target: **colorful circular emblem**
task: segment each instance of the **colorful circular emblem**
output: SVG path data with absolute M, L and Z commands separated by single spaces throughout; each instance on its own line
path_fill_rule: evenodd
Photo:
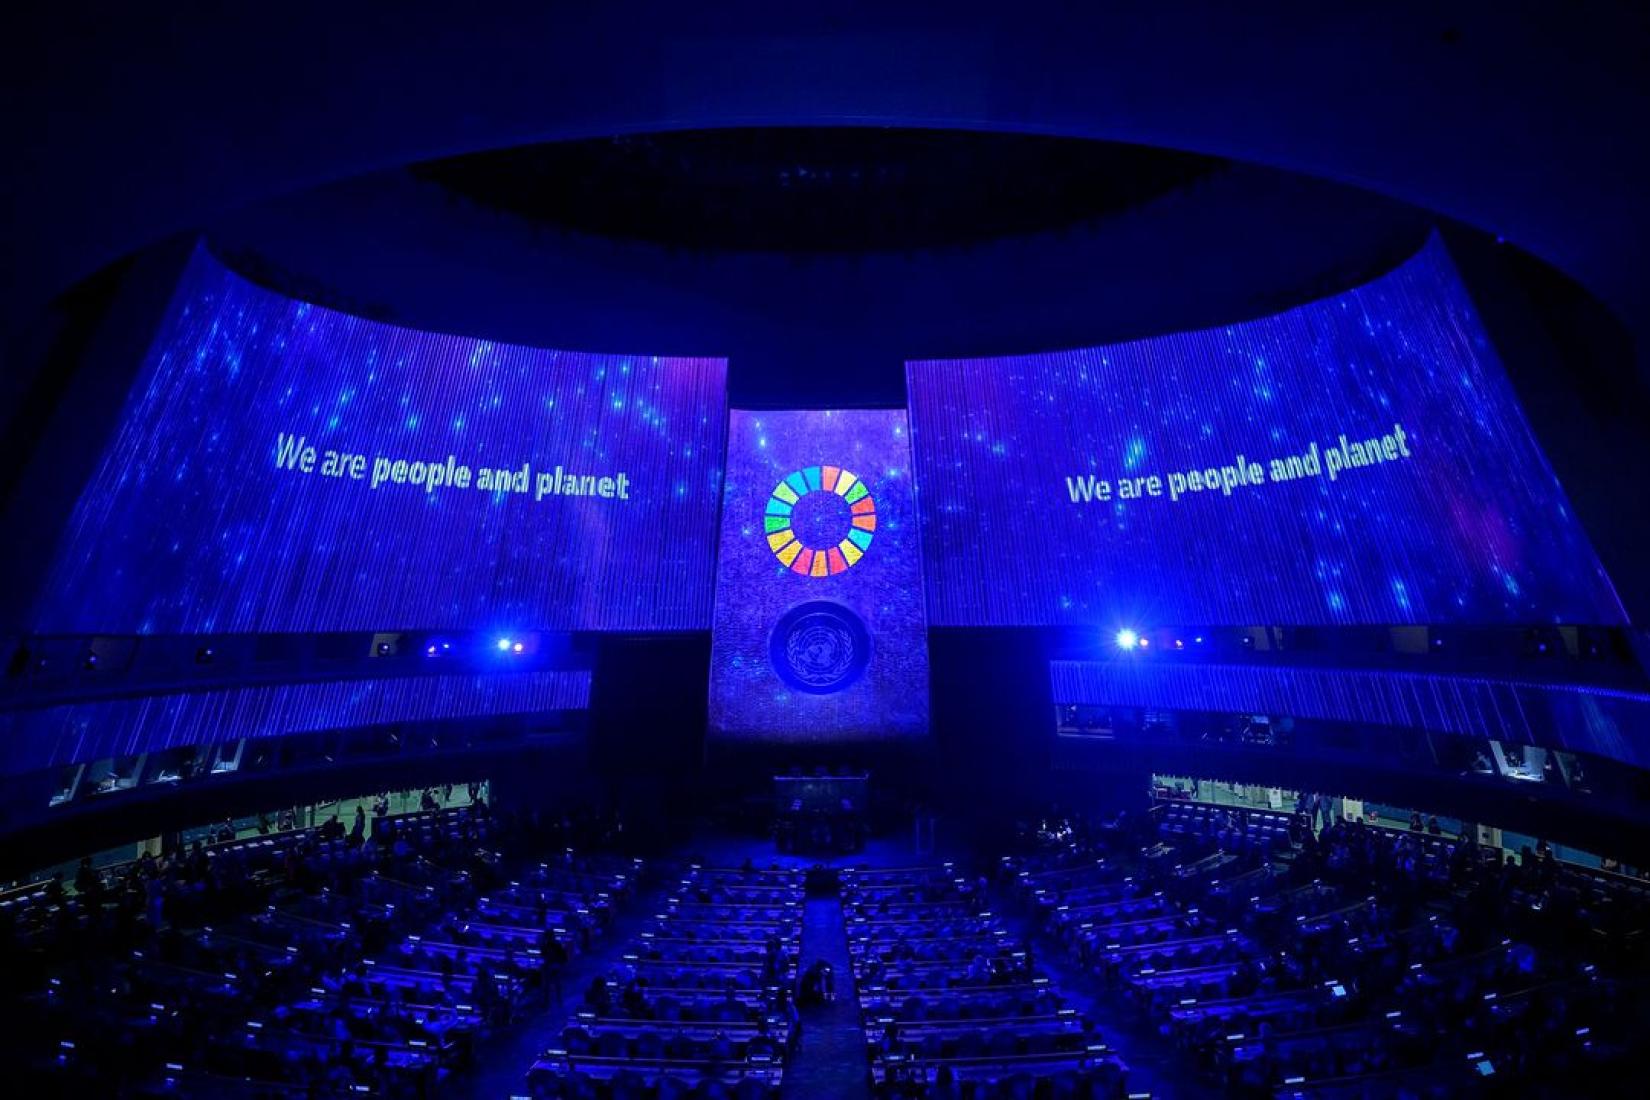
M 809 467 L 790 474 L 774 489 L 765 509 L 764 529 L 770 547 L 783 566 L 802 576 L 823 577 L 843 573 L 861 559 L 871 542 L 876 526 L 875 503 L 863 481 L 847 470 L 828 465 Z

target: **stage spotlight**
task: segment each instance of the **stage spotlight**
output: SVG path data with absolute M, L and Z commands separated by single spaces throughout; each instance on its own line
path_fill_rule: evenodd
M 426 647 L 426 655 L 432 657 L 436 655 L 438 651 L 436 644 L 432 643 Z
M 1197 636 L 1193 639 L 1195 644 L 1200 645 L 1204 643 L 1204 636 Z
M 1126 628 L 1117 632 L 1115 639 L 1116 644 L 1120 649 L 1129 650 L 1134 649 L 1141 639 L 1135 631 Z
M 521 642 L 515 642 L 512 647 L 513 653 L 519 654 L 524 651 L 524 644 Z
M 198 649 L 195 655 L 195 661 L 199 664 L 207 664 L 211 663 L 214 657 L 214 650 L 210 647 L 203 647 Z
M 1184 648 L 1183 640 L 1176 638 L 1174 641 L 1174 645 L 1175 649 L 1179 650 Z
M 511 649 L 512 643 L 511 639 L 507 638 L 499 638 L 496 644 L 497 648 L 500 652 L 507 652 Z
M 95 671 L 98 663 L 98 655 L 93 651 L 86 651 L 83 661 L 83 667 L 89 671 Z
M 1139 648 L 1144 649 L 1149 647 L 1150 643 L 1149 639 L 1144 636 L 1138 637 L 1138 644 Z

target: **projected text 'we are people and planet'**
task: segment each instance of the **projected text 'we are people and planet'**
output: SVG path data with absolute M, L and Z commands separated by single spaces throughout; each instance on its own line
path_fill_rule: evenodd
M 909 410 L 736 414 L 729 425 L 725 360 L 560 352 L 411 330 L 311 306 L 254 286 L 198 251 L 181 281 L 112 441 L 76 505 L 36 618 L 41 630 L 123 633 L 297 632 L 396 629 L 729 630 L 746 617 L 720 583 L 747 590 L 768 631 L 794 607 L 769 601 L 767 574 L 840 580 L 871 647 L 917 644 L 926 626 L 1623 622 L 1621 606 L 1534 437 L 1442 245 L 1435 242 L 1390 274 L 1349 292 L 1241 325 L 1045 355 L 907 363 Z M 832 703 L 844 726 L 923 726 L 926 715 L 884 710 L 889 694 L 849 715 L 849 695 Z M 798 669 L 827 633 L 852 649 L 856 629 L 829 627 L 819 612 L 796 629 Z M 743 673 L 728 665 L 715 696 L 731 709 Z M 771 714 L 721 714 L 733 730 L 771 725 Z M 774 671 L 767 698 L 810 694 Z M 907 689 L 927 679 L 925 658 L 898 679 Z M 764 652 L 754 624 L 740 652 Z
M 289 632 L 408 629 L 682 630 L 707 628 L 725 420 L 726 361 L 563 352 L 406 329 L 308 305 L 254 286 L 199 249 L 184 275 L 113 439 L 74 512 L 37 618 L 42 630 L 138 633 Z
M 1626 619 L 1612 586 L 1543 454 L 1443 247 L 1435 240 L 1394 272 L 1354 290 L 1255 321 L 1114 345 L 1022 357 L 910 362 L 907 371 L 931 624 L 946 626 L 1181 624 L 1621 623 Z

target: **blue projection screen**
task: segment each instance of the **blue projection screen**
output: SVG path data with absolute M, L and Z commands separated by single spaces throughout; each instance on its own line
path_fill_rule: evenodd
M 1185 710 L 1239 714 L 1259 713 L 1426 730 L 1455 735 L 1541 745 L 1608 757 L 1650 768 L 1650 693 L 1592 685 L 1520 680 L 1499 677 L 1372 669 L 1111 659 L 1050 661 L 1052 698 L 1056 706 L 1072 703 L 1149 710 Z
M 1435 240 L 1399 269 L 1363 287 L 1261 320 L 1123 344 L 1024 357 L 910 362 L 907 371 L 931 623 L 943 626 L 1200 624 L 1623 623 L 1626 615 L 1534 437 L 1443 246 Z
M 543 669 L 524 672 L 469 673 L 296 683 L 229 686 L 196 691 L 72 703 L 0 714 L 0 774 L 18 774 L 80 761 L 237 739 L 272 737 L 383 724 L 532 715 L 589 709 L 591 674 L 588 669 Z
M 726 361 L 560 352 L 405 329 L 300 303 L 255 286 L 223 268 L 202 249 L 191 260 L 102 461 L 76 505 L 35 619 L 39 631 L 133 633 L 286 632 L 405 629 L 679 630 L 708 627 L 725 416 Z
M 712 644 L 709 720 L 712 735 L 732 739 L 803 741 L 887 738 L 927 733 L 929 712 L 926 629 L 906 415 L 902 410 L 731 412 Z

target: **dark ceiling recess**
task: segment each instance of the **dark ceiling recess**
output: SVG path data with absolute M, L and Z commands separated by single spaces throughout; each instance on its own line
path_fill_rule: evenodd
M 520 147 L 423 163 L 409 171 L 470 201 L 568 231 L 695 249 L 836 252 L 955 247 L 1000 237 L 1077 227 L 1185 186 L 1222 168 L 1223 160 L 1131 145 L 1033 135 L 891 128 L 754 128 L 655 133 Z

